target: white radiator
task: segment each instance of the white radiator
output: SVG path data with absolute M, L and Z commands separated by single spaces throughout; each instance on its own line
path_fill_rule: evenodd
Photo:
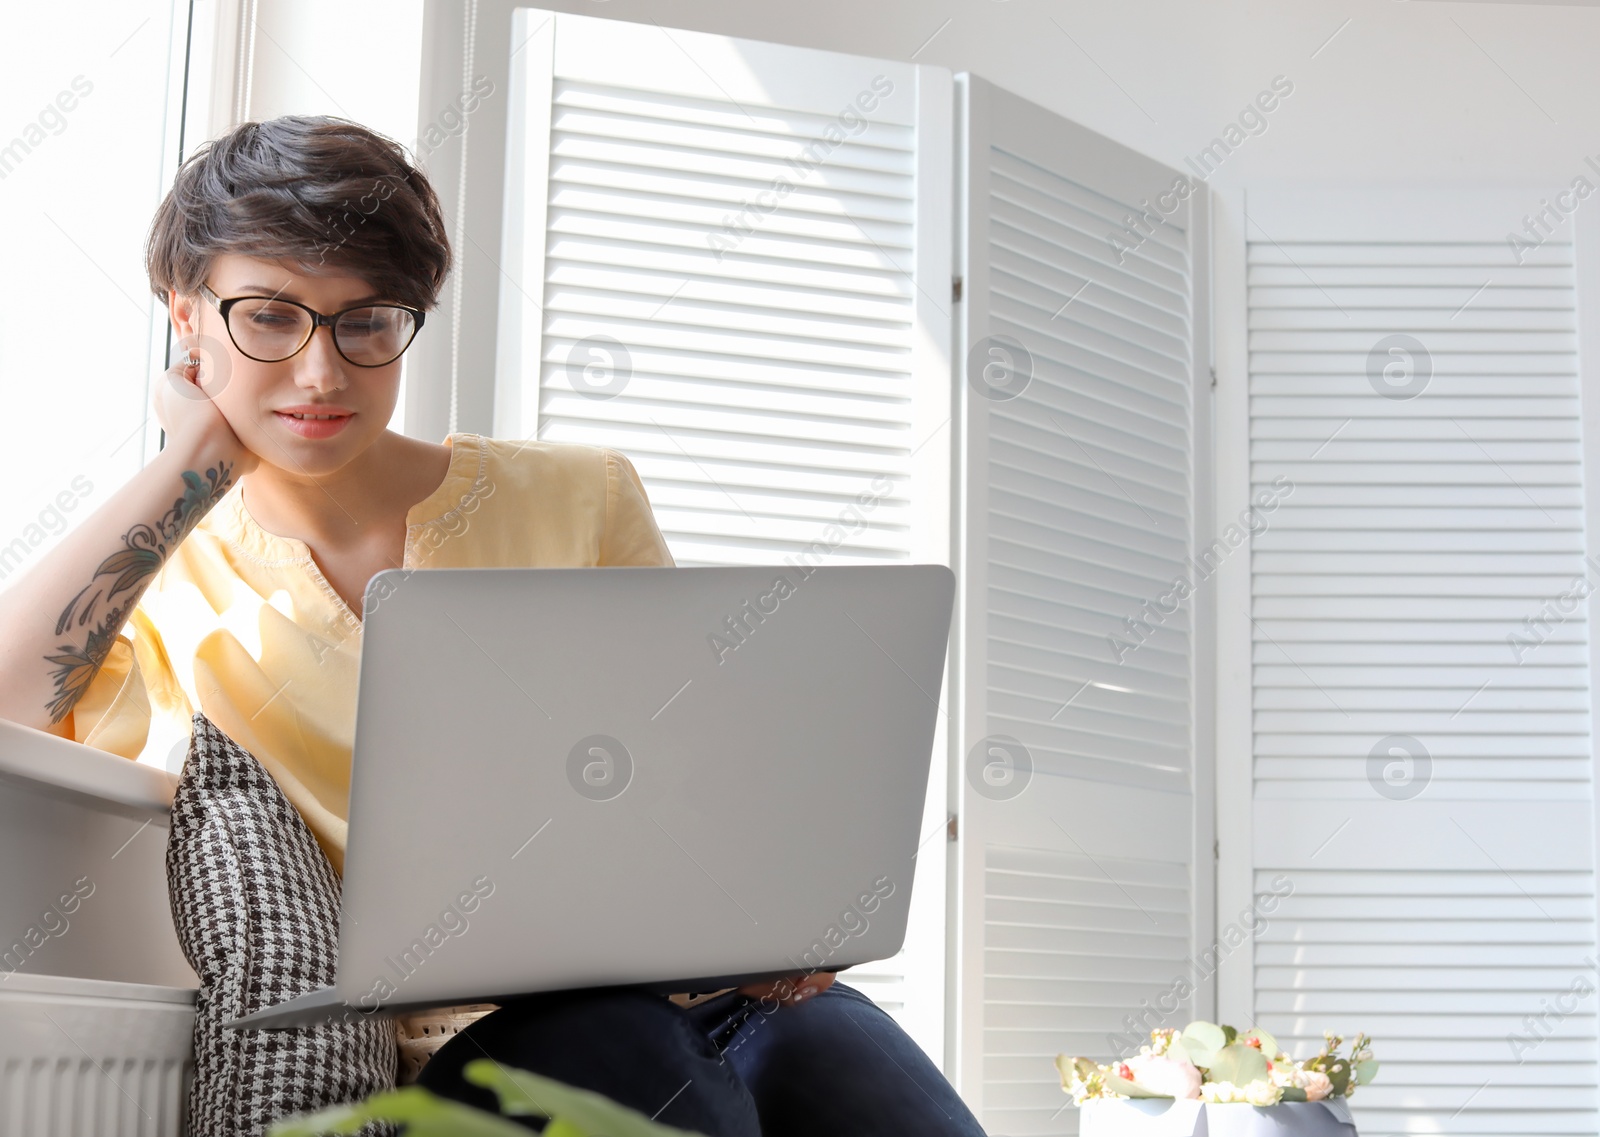
M 178 1137 L 191 1070 L 195 991 L 191 989 L 17 973 L 0 981 L 0 1137 Z
M 181 955 L 170 919 L 163 862 L 173 779 L 163 771 L 0 719 L 0 979 L 0 1137 L 178 1137 L 191 1073 L 196 977 Z

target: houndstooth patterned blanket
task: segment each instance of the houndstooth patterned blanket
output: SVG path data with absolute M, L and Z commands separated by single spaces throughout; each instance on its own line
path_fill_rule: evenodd
M 260 1137 L 271 1122 L 296 1113 L 357 1100 L 394 1085 L 397 1062 L 396 1032 L 390 1020 L 346 1021 L 279 1030 L 230 1030 L 223 1022 L 334 983 L 341 883 L 310 831 L 269 774 L 252 755 L 197 712 L 187 762 L 175 792 L 166 862 L 171 910 L 182 950 L 200 979 L 195 1030 L 195 1074 L 189 1094 L 185 1137 Z M 373 1125 L 361 1131 L 364 1137 L 393 1134 L 393 1127 Z

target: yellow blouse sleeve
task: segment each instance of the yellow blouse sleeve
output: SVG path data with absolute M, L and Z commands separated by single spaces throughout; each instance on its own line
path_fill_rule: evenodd
M 606 512 L 600 546 L 600 564 L 672 567 L 675 563 L 656 522 L 644 487 L 630 460 L 618 451 L 606 448 L 607 478 Z
M 151 715 L 148 694 L 133 643 L 126 632 L 118 636 L 109 654 L 68 716 L 69 737 L 81 743 L 136 761 L 147 742 Z

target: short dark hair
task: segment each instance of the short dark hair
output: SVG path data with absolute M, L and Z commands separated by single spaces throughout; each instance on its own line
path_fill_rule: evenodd
M 169 290 L 193 296 L 218 255 L 231 254 L 293 262 L 311 275 L 337 270 L 365 279 L 379 295 L 427 311 L 435 306 L 453 258 L 441 209 L 433 187 L 397 142 L 357 123 L 332 116 L 287 115 L 264 122 L 247 122 L 200 146 L 180 167 L 173 185 L 155 213 L 146 247 L 146 267 L 152 290 L 165 301 Z

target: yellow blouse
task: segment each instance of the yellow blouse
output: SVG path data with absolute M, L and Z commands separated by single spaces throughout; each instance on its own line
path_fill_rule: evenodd
M 342 872 L 362 622 L 326 580 L 303 541 L 266 533 L 244 509 L 240 484 L 235 485 L 181 544 L 147 590 L 103 666 L 70 716 L 70 738 L 136 760 L 148 740 L 152 712 L 176 718 L 184 734 L 196 708 L 263 763 L 306 822 L 338 873 Z M 614 450 L 578 444 L 510 441 L 457 432 L 444 441 L 452 449 L 447 473 L 439 488 L 409 510 L 403 567 L 565 567 L 674 564 L 630 460 Z

